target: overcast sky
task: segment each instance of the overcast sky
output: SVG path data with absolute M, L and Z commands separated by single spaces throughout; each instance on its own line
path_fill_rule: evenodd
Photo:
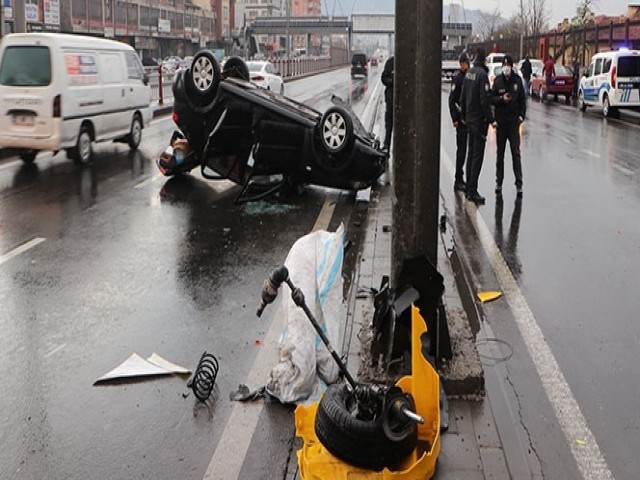
M 335 1 L 335 15 L 355 13 L 392 13 L 395 8 L 395 0 L 323 0 L 324 6 L 332 11 Z M 521 0 L 466 0 L 463 5 L 468 9 L 479 9 L 492 12 L 496 5 L 503 11 L 503 16 L 508 17 L 517 10 Z M 551 8 L 550 24 L 554 25 L 559 22 L 565 17 L 570 17 L 574 15 L 579 0 L 546 0 Z M 599 0 L 598 13 L 603 13 L 611 15 L 625 14 L 629 0 Z M 443 5 L 449 5 L 451 0 L 443 0 Z M 453 3 L 462 4 L 461 0 L 454 0 Z

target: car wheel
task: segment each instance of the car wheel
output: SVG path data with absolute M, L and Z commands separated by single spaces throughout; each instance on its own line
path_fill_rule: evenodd
M 244 60 L 239 57 L 234 56 L 227 59 L 224 65 L 222 72 L 223 77 L 228 78 L 235 78 L 247 81 L 250 81 L 250 73 L 248 68 Z
M 371 420 L 361 420 L 355 414 L 355 400 L 354 395 L 346 384 L 335 384 L 328 387 L 322 397 L 317 410 L 315 421 L 315 432 L 322 445 L 332 454 L 350 464 L 363 468 L 377 470 L 396 465 L 409 455 L 417 445 L 417 429 L 414 423 L 411 432 L 399 441 L 390 440 L 384 430 L 382 417 Z
M 349 149 L 352 144 L 354 139 L 353 123 L 348 111 L 340 106 L 332 106 L 324 114 L 321 121 L 321 133 L 322 143 L 327 152 L 331 154 L 335 154 L 343 152 Z
M 201 99 L 205 104 L 210 103 L 217 92 L 218 85 L 221 79 L 221 74 L 219 64 L 214 54 L 208 50 L 202 50 L 196 54 L 190 68 L 185 71 L 185 80 L 188 88 L 188 92 Z
M 565 95 L 565 102 L 568 106 L 571 102 L 571 95 Z
M 34 162 L 38 152 L 38 150 L 32 149 L 25 149 L 20 151 L 19 156 L 24 163 L 29 164 L 33 163 Z
M 618 112 L 616 108 L 611 106 L 609 98 L 607 94 L 606 93 L 603 97 L 603 107 L 602 111 L 605 118 L 617 118 L 618 114 Z
M 139 115 L 135 114 L 132 121 L 130 132 L 127 138 L 127 141 L 130 148 L 133 151 L 137 150 L 139 145 L 141 141 L 142 131 L 142 122 Z
M 587 104 L 585 103 L 583 91 L 579 91 L 579 95 L 578 104 L 579 108 L 582 112 L 586 111 L 587 107 Z
M 86 125 L 82 125 L 77 141 L 76 146 L 68 150 L 67 153 L 77 165 L 85 165 L 90 163 L 92 155 L 92 140 L 90 132 Z

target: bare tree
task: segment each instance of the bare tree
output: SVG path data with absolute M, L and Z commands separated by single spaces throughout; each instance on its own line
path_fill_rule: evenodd
M 547 0 L 528 0 L 528 17 L 529 31 L 530 35 L 538 35 L 547 29 L 550 16 L 550 8 Z
M 524 32 L 523 27 L 521 14 L 515 12 L 508 20 L 500 25 L 496 33 L 504 38 L 517 38 Z
M 483 11 L 481 13 L 477 25 L 477 30 L 476 34 L 484 41 L 489 40 L 495 35 L 501 22 L 501 19 L 499 7 L 497 5 L 491 12 Z
M 599 0 L 580 0 L 577 7 L 576 12 L 576 16 L 572 19 L 572 23 L 575 27 L 582 28 L 590 24 L 593 20 L 593 15 L 595 10 L 599 5 Z

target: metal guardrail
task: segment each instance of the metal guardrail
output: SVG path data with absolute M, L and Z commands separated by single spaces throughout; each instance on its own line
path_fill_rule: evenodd
M 273 59 L 269 60 L 280 73 L 284 79 L 290 79 L 303 76 L 328 69 L 335 66 L 346 64 L 343 60 L 339 60 L 328 56 L 322 57 L 282 59 Z M 149 78 L 149 85 L 152 91 L 152 101 L 157 101 L 159 105 L 173 101 L 172 83 L 175 75 L 175 71 L 166 71 L 161 67 L 145 67 L 145 71 Z

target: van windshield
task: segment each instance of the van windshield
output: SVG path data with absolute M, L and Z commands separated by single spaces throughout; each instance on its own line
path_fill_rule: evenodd
M 640 77 L 640 57 L 634 56 L 625 57 L 621 56 L 618 60 L 618 71 L 617 73 L 618 77 Z
M 48 86 L 51 82 L 51 65 L 49 48 L 41 46 L 10 46 L 5 49 L 0 68 L 0 84 L 10 86 Z

